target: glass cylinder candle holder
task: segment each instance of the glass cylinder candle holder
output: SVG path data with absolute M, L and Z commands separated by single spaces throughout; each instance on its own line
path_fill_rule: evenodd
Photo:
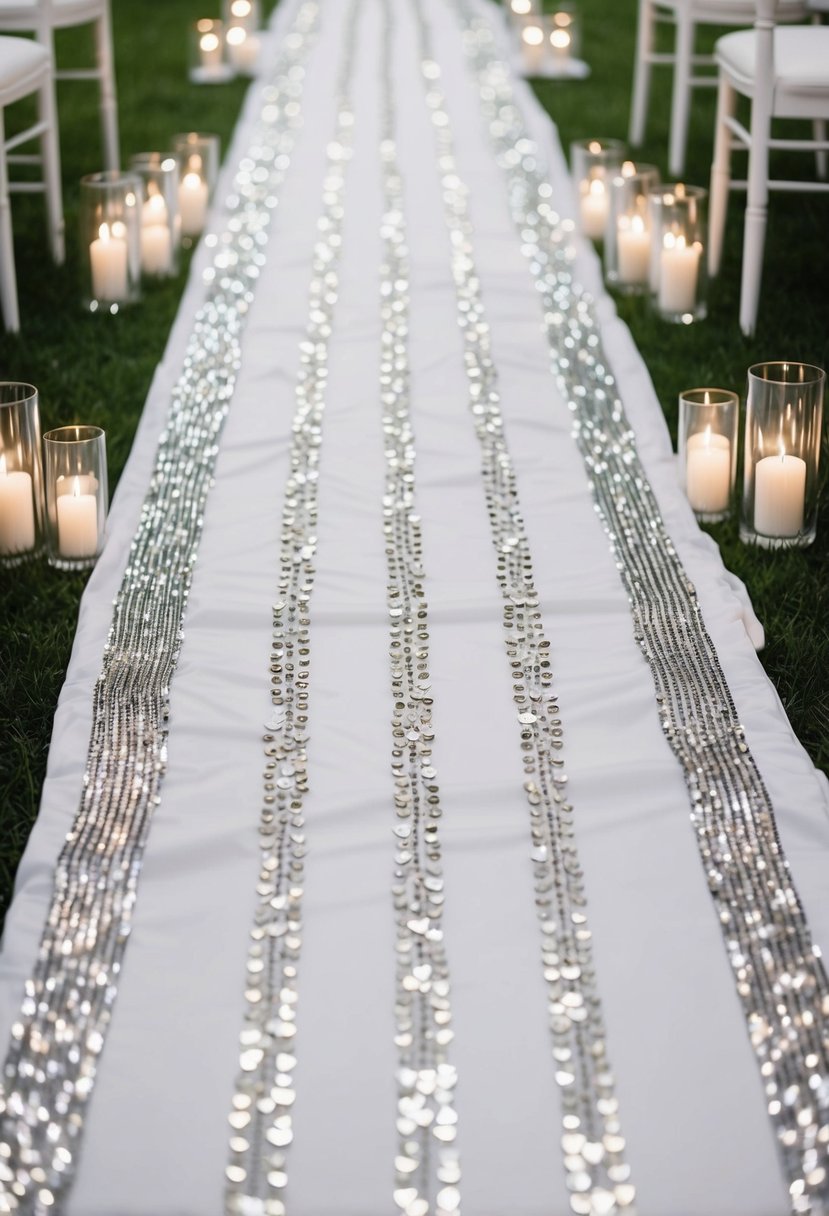
M 237 74 L 245 76 L 253 76 L 257 70 L 261 47 L 259 35 L 254 31 L 238 24 L 228 26 L 226 34 L 227 52 L 230 64 Z
M 592 139 L 571 143 L 571 170 L 579 196 L 580 226 L 585 236 L 599 241 L 604 238 L 609 216 L 609 184 L 611 177 L 620 172 L 625 157 L 625 146 L 621 141 Z
M 679 480 L 698 519 L 715 523 L 728 517 L 735 483 L 738 439 L 739 397 L 733 391 L 716 388 L 695 388 L 682 391 L 679 396 L 678 467 Z
M 535 15 L 540 12 L 540 5 L 539 0 L 509 0 L 508 11 L 511 19 L 516 22 L 521 23 L 526 17 Z
M 161 152 L 135 154 L 130 161 L 130 170 L 138 174 L 143 182 L 143 200 L 141 212 L 140 238 L 141 270 L 144 276 L 161 278 L 173 276 L 178 272 L 181 232 L 178 201 L 180 175 L 179 161 L 176 156 Z
M 767 548 L 806 547 L 815 539 L 818 501 L 818 481 L 825 371 L 813 365 L 785 362 L 768 362 L 749 367 L 744 440 L 744 476 L 740 536 L 744 542 Z
M 524 76 L 543 76 L 548 60 L 547 45 L 543 17 L 539 14 L 534 12 L 529 15 L 520 19 L 517 25 L 521 58 L 521 70 Z
M 577 6 L 569 0 L 560 0 L 553 11 L 545 16 L 545 30 L 548 52 L 549 63 L 547 75 L 552 77 L 571 78 L 583 78 L 589 75 L 589 66 L 580 58 L 581 50 L 581 19 Z
M 204 228 L 210 199 L 217 179 L 219 167 L 220 141 L 217 135 L 198 132 L 176 134 L 173 138 L 173 149 L 178 157 L 180 177 L 178 189 L 178 204 L 182 236 L 188 244 L 192 238 L 199 236 Z
M 256 33 L 261 27 L 261 17 L 259 0 L 223 0 L 222 9 L 222 18 L 227 28 L 236 27 L 242 28 L 249 33 Z
M 706 260 L 704 256 L 705 212 L 708 192 L 702 188 L 678 183 L 659 187 L 649 194 L 648 205 L 651 233 L 650 287 L 653 305 L 661 318 L 674 323 L 687 324 L 705 317 L 707 312 L 707 287 Z
M 224 26 L 221 20 L 210 18 L 201 18 L 190 28 L 189 45 L 189 66 L 188 75 L 191 83 L 202 84 L 210 84 L 223 83 L 233 78 L 234 72 L 228 60 Z
M 660 183 L 659 169 L 653 165 L 626 161 L 619 172 L 609 178 L 609 211 L 603 251 L 606 282 L 624 294 L 646 294 L 649 290 L 650 266 L 650 220 L 648 210 L 648 193 Z
M 43 482 L 38 395 L 37 389 L 28 383 L 3 382 L 0 386 L 0 565 L 13 566 L 36 556 L 43 547 Z
M 84 305 L 91 311 L 117 313 L 122 306 L 140 299 L 141 245 L 141 221 L 143 202 L 143 185 L 140 176 L 133 172 L 106 171 L 82 177 L 80 185 L 80 243 L 83 280 L 82 291 Z
M 93 426 L 71 425 L 48 431 L 43 435 L 46 503 L 47 556 L 50 564 L 63 570 L 81 570 L 93 566 L 102 549 L 108 505 L 108 485 L 105 434 L 101 428 Z

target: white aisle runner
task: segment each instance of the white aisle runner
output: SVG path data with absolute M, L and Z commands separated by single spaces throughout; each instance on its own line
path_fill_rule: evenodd
M 783 1216 L 790 1208 L 760 1080 L 690 822 L 687 790 L 659 725 L 650 673 L 633 638 L 629 607 L 571 435 L 572 418 L 553 386 L 538 299 L 508 212 L 504 182 L 488 143 L 451 4 L 425 0 L 475 230 L 475 251 L 500 380 L 501 402 L 561 705 L 569 786 L 588 898 L 597 973 L 639 1216 Z M 120 988 L 94 1091 L 66 1216 L 221 1216 L 244 995 L 247 939 L 256 901 L 263 725 L 269 714 L 271 620 L 299 353 L 307 319 L 309 276 L 348 5 L 326 3 L 308 67 L 303 124 L 244 336 L 242 368 L 224 432 L 172 690 L 168 770 L 148 845 Z M 561 1121 L 541 966 L 522 763 L 476 439 L 470 412 L 433 133 L 423 98 L 412 9 L 397 4 L 394 83 L 411 265 L 412 412 L 430 625 L 435 764 L 441 785 L 446 948 L 451 972 L 462 1204 L 466 1216 L 564 1216 L 570 1209 L 560 1150 Z M 289 1152 L 287 1216 L 384 1216 L 394 1210 L 395 1106 L 394 802 L 382 500 L 384 465 L 380 402 L 380 3 L 366 0 L 357 49 L 353 162 L 347 176 L 340 291 L 331 341 L 321 459 L 316 583 L 312 603 L 306 882 L 297 1017 L 294 1140 Z M 776 812 L 782 842 L 817 942 L 829 940 L 829 794 L 793 735 L 746 632 L 757 624 L 676 487 L 669 441 L 645 368 L 601 288 L 592 251 L 580 250 L 576 272 L 599 299 L 604 339 L 651 483 L 691 579 Z M 0 963 L 0 1041 L 6 1043 L 34 959 L 50 897 L 54 863 L 77 808 L 91 721 L 91 699 L 117 589 L 190 328 L 204 292 L 205 247 L 200 254 L 110 517 L 108 545 L 85 594 L 73 658 L 56 720 L 42 809 L 21 867 Z M 551 125 L 522 85 L 518 94 L 551 176 L 554 206 L 565 215 L 573 207 L 566 169 Z M 225 194 L 257 107 L 253 96 L 225 164 Z M 286 30 L 295 5 L 281 4 L 275 33 Z

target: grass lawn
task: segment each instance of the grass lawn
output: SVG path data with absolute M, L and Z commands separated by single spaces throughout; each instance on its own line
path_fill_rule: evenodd
M 79 307 L 76 225 L 79 178 L 101 167 L 95 85 L 63 83 L 58 87 L 68 252 L 66 266 L 54 269 L 46 253 L 41 199 L 16 195 L 13 204 L 22 334 L 0 334 L 0 379 L 31 381 L 40 388 L 42 429 L 73 421 L 97 424 L 106 429 L 111 489 L 117 484 L 156 363 L 160 359 L 187 272 L 187 257 L 177 279 L 152 287 L 138 306 L 115 318 L 88 316 Z M 677 394 L 682 388 L 711 384 L 744 392 L 746 367 L 757 361 L 785 358 L 826 365 L 829 360 L 828 196 L 790 195 L 773 199 L 758 336 L 743 340 L 736 321 L 742 223 L 739 202 L 731 208 L 722 276 L 711 286 L 708 319 L 690 327 L 671 327 L 654 318 L 642 300 L 621 299 L 618 306 L 645 358 L 670 424 L 675 427 Z M 17 862 L 37 810 L 54 711 L 70 653 L 84 576 L 57 572 L 40 562 L 0 573 L 0 917 L 6 907 Z M 824 494 L 816 544 L 805 552 L 767 553 L 740 545 L 735 521 L 711 528 L 728 566 L 745 580 L 768 637 L 763 659 L 799 736 L 817 764 L 829 772 L 829 495 Z M 196 128 L 219 133 L 226 148 L 246 88 L 242 81 L 216 87 L 191 86 L 186 79 L 186 28 L 198 10 L 189 0 L 164 0 L 163 5 L 113 0 L 122 155 L 168 147 L 173 133 Z M 585 22 L 583 52 L 593 71 L 588 82 L 539 82 L 538 95 L 560 128 L 565 148 L 573 138 L 626 135 L 635 30 L 635 0 L 580 0 Z M 707 186 L 713 123 L 713 94 L 706 93 L 694 108 L 687 181 Z M 666 169 L 669 77 L 658 69 L 647 144 L 637 155 Z M 92 52 L 86 30 L 59 38 L 59 60 L 76 63 Z M 824 439 L 823 470 L 829 468 Z

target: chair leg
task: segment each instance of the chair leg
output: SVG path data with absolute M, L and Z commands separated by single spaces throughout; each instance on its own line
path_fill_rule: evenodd
M 730 188 L 731 174 L 730 170 L 732 141 L 727 119 L 733 116 L 736 110 L 736 93 L 727 80 L 721 75 L 718 84 L 714 147 L 710 186 L 709 240 L 708 249 L 708 266 L 710 276 L 716 276 L 720 267 Z
M 653 5 L 651 0 L 640 0 L 639 4 L 632 101 L 629 131 L 629 142 L 634 146 L 640 146 L 644 140 L 650 89 L 650 81 L 652 68 L 651 57 L 653 51 L 655 20 Z
M 816 151 L 815 155 L 816 159 L 816 169 L 817 177 L 824 182 L 827 178 L 828 159 L 826 150 L 821 149 Z M 813 137 L 816 141 L 825 142 L 827 137 L 827 124 L 825 120 L 816 118 L 813 122 Z
M 5 145 L 5 126 L 3 113 L 0 109 L 0 300 L 6 331 L 11 332 L 18 332 L 20 327 L 13 239 L 8 184 L 8 175 Z
M 47 222 L 53 259 L 59 265 L 63 263 L 65 258 L 64 221 L 59 147 L 53 73 L 50 72 L 49 79 L 40 90 L 38 96 L 39 120 L 47 126 L 41 137 L 41 156 L 43 168 Z
M 694 44 L 695 26 L 688 13 L 680 8 L 676 16 L 675 52 L 669 145 L 669 171 L 675 177 L 680 176 L 684 170 L 690 111 L 692 63 Z
M 102 15 L 95 25 L 96 39 L 97 64 L 100 77 L 100 103 L 105 166 L 109 169 L 116 170 L 120 168 L 120 153 L 116 88 L 110 10 L 107 2 Z
M 748 166 L 748 186 L 744 238 L 740 306 L 740 327 L 746 336 L 752 336 L 755 330 L 760 294 L 767 216 L 769 186 L 768 182 L 769 140 L 771 129 L 770 100 L 758 94 L 752 102 L 751 131 Z

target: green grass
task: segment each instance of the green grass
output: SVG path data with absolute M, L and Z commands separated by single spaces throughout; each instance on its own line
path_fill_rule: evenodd
M 79 178 L 101 167 L 95 86 L 65 83 L 58 89 L 69 258 L 64 268 L 54 269 L 46 251 L 41 199 L 17 195 L 13 202 L 22 335 L 0 335 L 0 379 L 29 380 L 40 388 L 42 427 L 78 421 L 102 425 L 107 433 L 111 488 L 116 486 L 155 367 L 160 358 L 186 276 L 186 259 L 178 279 L 153 287 L 138 306 L 115 318 L 85 315 L 79 305 L 76 228 Z M 744 392 L 746 367 L 758 360 L 784 358 L 826 365 L 829 358 L 829 306 L 827 292 L 829 198 L 778 196 L 772 203 L 760 320 L 756 339 L 744 341 L 737 326 L 741 225 L 739 204 L 731 209 L 723 274 L 710 290 L 710 318 L 690 327 L 672 327 L 655 319 L 642 300 L 620 299 L 619 308 L 640 347 L 671 426 L 675 427 L 676 401 L 680 389 L 710 383 Z M 6 907 L 19 855 L 37 810 L 55 706 L 70 653 L 84 576 L 60 573 L 38 563 L 0 573 L 0 914 Z M 807 552 L 767 553 L 740 545 L 734 522 L 711 528 L 729 567 L 745 580 L 768 635 L 763 661 L 786 706 L 795 729 L 817 764 L 829 770 L 829 497 L 824 495 L 817 541 Z M 246 87 L 241 81 L 218 87 L 191 86 L 186 80 L 185 31 L 196 12 L 191 0 L 166 0 L 162 5 L 113 0 L 123 155 L 167 147 L 174 132 L 196 128 L 219 132 L 226 147 Z M 581 0 L 585 24 L 583 53 L 593 70 L 588 82 L 540 83 L 537 93 L 559 126 L 565 149 L 574 138 L 626 135 L 635 28 L 635 0 Z M 705 94 L 695 106 L 686 181 L 708 185 L 714 94 Z M 638 155 L 666 170 L 668 75 L 657 71 L 648 142 Z M 74 33 L 60 39 L 59 56 L 65 64 L 89 55 L 89 38 Z

